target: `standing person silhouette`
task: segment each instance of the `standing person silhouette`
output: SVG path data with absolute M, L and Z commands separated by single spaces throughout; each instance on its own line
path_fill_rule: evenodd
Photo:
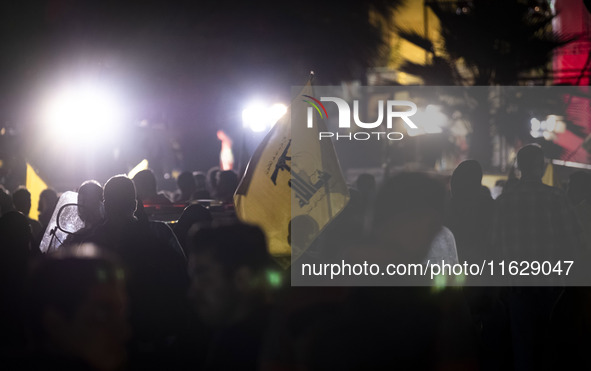
M 186 291 L 189 283 L 186 262 L 183 257 L 162 243 L 152 231 L 148 223 L 136 219 L 134 215 L 137 204 L 134 183 L 124 175 L 117 175 L 108 180 L 104 187 L 105 221 L 93 229 L 84 242 L 91 242 L 118 255 L 130 275 L 127 283 L 131 307 L 131 316 L 130 320 L 134 334 L 131 343 L 131 356 L 146 367 L 155 360 L 150 356 L 157 356 L 160 351 L 165 352 L 171 343 L 165 339 L 173 339 L 184 329 L 187 312 Z M 146 349 L 152 350 L 146 354 Z
M 37 249 L 43 235 L 43 228 L 41 224 L 37 220 L 32 219 L 28 216 L 31 208 L 31 195 L 29 191 L 24 187 L 20 187 L 12 193 L 12 199 L 15 209 L 24 215 L 27 219 L 31 228 L 33 236 L 34 245 L 34 249 Z
M 572 260 L 573 255 L 580 247 L 578 222 L 562 190 L 542 184 L 542 178 L 545 168 L 544 153 L 538 145 L 526 145 L 520 149 L 517 155 L 518 168 L 521 172 L 521 178 L 515 185 L 505 191 L 496 201 L 496 212 L 494 224 L 493 245 L 504 260 L 511 261 L 555 261 L 563 259 Z M 564 291 L 563 287 L 510 287 L 506 295 L 511 325 L 515 370 L 546 370 L 550 364 L 548 358 L 550 347 L 549 327 L 552 314 L 555 307 Z

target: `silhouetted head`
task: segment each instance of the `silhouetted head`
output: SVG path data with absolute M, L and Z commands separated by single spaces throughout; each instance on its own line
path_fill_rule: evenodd
M 126 358 L 125 346 L 130 334 L 126 311 L 127 303 L 122 269 L 111 260 L 99 254 L 97 248 L 87 244 L 74 249 L 61 248 L 57 253 L 45 255 L 31 271 L 26 290 L 27 325 L 32 343 L 39 351 L 55 356 L 82 360 L 97 370 L 119 370 Z
M 49 188 L 44 190 L 40 193 L 39 200 L 38 211 L 41 213 L 45 213 L 52 212 L 55 207 L 57 203 L 59 198 L 57 192 L 54 190 Z
M 104 187 L 104 199 L 105 215 L 107 219 L 120 220 L 133 220 L 137 204 L 136 197 L 136 193 L 133 181 L 124 175 L 117 175 L 108 180 Z
M 9 194 L 9 193 L 0 183 L 0 216 L 10 211 L 15 210 L 13 203 L 12 198 Z
M 573 205 L 577 205 L 583 201 L 591 202 L 591 173 L 583 171 L 578 171 L 570 175 L 569 180 L 568 190 L 567 194 L 570 200 Z
M 84 182 L 83 182 L 78 191 L 78 214 L 81 220 L 88 226 L 96 224 L 104 218 L 103 189 L 99 182 L 95 180 L 89 180 Z
M 217 198 L 223 201 L 231 201 L 239 183 L 238 175 L 234 171 L 230 170 L 226 170 L 219 173 L 218 175 L 217 190 L 216 192 Z
M 202 172 L 194 172 L 193 175 L 196 187 L 196 190 L 205 190 L 207 187 L 207 179 L 206 175 Z
M 210 227 L 213 219 L 210 211 L 203 206 L 198 204 L 192 204 L 185 208 L 177 223 L 173 227 L 176 236 L 183 247 L 187 246 L 187 235 L 191 227 L 197 223 L 197 228 Z
M 466 160 L 459 164 L 454 171 L 451 178 L 450 184 L 452 195 L 455 197 L 460 197 L 463 195 L 472 194 L 480 190 L 483 175 L 482 168 L 479 162 L 475 160 Z
M 517 161 L 518 167 L 521 172 L 521 178 L 537 179 L 541 179 L 543 175 L 545 167 L 544 154 L 540 146 L 531 144 L 525 146 L 520 149 L 517 155 Z
M 139 172 L 133 177 L 133 182 L 137 191 L 137 197 L 142 200 L 144 200 L 147 198 L 154 197 L 157 193 L 157 185 L 156 178 L 154 174 L 151 169 L 147 169 Z
M 29 191 L 24 187 L 20 187 L 12 193 L 12 199 L 15 209 L 20 212 L 26 216 L 29 214 L 31 206 L 31 195 Z
M 197 204 L 193 204 L 186 207 L 184 210 L 177 223 L 177 225 L 185 225 L 190 226 L 195 223 L 211 223 L 213 219 L 211 213 L 208 209 L 201 205 Z
M 209 183 L 209 186 L 211 191 L 215 191 L 217 188 L 218 173 L 220 172 L 220 171 L 219 167 L 213 167 L 208 170 L 207 177 L 207 179 Z
M 178 176 L 177 181 L 177 185 L 182 194 L 190 196 L 197 188 L 196 187 L 195 181 L 192 173 L 187 171 L 188 172 L 183 172 Z
M 288 228 L 287 243 L 291 246 L 292 254 L 292 258 L 296 258 L 304 252 L 306 248 L 310 246 L 314 240 L 318 235 L 319 230 L 318 223 L 313 218 L 308 215 L 299 215 L 292 218 L 288 224 Z
M 381 246 L 395 248 L 401 259 L 416 262 L 421 262 L 427 254 L 430 245 L 434 237 L 441 230 L 444 214 L 445 192 L 443 185 L 438 181 L 420 173 L 401 173 L 386 181 L 379 191 L 376 199 L 373 225 L 375 234 Z
M 226 325 L 240 320 L 249 315 L 252 310 L 260 305 L 263 298 L 265 286 L 265 274 L 270 265 L 270 256 L 268 252 L 264 235 L 260 228 L 242 224 L 238 224 L 215 228 L 203 229 L 196 232 L 192 240 L 193 244 L 189 257 L 189 269 L 191 277 L 190 298 L 198 314 L 203 321 L 211 325 Z
M 59 199 L 56 191 L 52 189 L 46 189 L 40 193 L 38 208 L 39 216 L 39 220 L 43 226 L 47 226 L 50 220 Z

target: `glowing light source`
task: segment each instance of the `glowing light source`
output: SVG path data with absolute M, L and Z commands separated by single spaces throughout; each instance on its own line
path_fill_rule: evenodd
M 268 270 L 266 273 L 267 280 L 271 287 L 276 288 L 280 287 L 282 284 L 282 276 L 280 272 L 273 270 Z
M 447 277 L 444 275 L 439 274 L 441 275 L 436 275 L 434 278 L 433 285 L 431 288 L 432 293 L 433 292 L 439 292 L 445 289 L 447 285 Z
M 122 117 L 122 111 L 118 105 L 116 99 L 101 87 L 91 85 L 68 87 L 52 96 L 44 108 L 41 119 L 43 124 L 47 126 L 49 130 L 58 136 L 68 140 L 97 139 L 97 137 L 103 138 L 108 135 L 112 135 L 112 132 L 120 122 Z
M 246 128 L 250 128 L 253 132 L 262 132 L 268 130 L 275 125 L 276 122 L 287 112 L 287 108 L 284 104 L 278 103 L 269 106 L 259 102 L 253 102 L 244 109 L 242 113 L 243 126 Z

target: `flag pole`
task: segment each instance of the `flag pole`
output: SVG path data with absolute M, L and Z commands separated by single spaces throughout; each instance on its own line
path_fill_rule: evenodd
M 333 218 L 333 214 L 331 200 L 331 195 L 329 185 L 329 181 L 327 180 L 324 185 L 326 196 L 327 206 L 329 217 L 331 220 Z M 313 84 L 315 77 L 314 71 L 310 71 L 310 84 L 313 90 Z M 322 146 L 320 146 L 320 150 L 322 153 Z M 325 156 L 321 156 L 322 159 Z M 323 167 L 322 171 L 323 169 L 324 171 L 324 165 Z M 319 124 L 320 126 L 320 121 Z

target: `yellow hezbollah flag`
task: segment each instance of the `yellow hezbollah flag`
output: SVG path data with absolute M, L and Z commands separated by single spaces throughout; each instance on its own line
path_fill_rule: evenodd
M 291 256 L 292 260 L 299 257 L 322 231 L 345 207 L 349 199 L 349 194 L 330 138 L 319 141 L 318 134 L 323 126 L 322 122 L 316 120 L 316 113 L 308 114 L 308 108 L 313 108 L 302 100 L 312 95 L 312 87 L 309 82 L 298 96 L 294 98 L 286 113 L 270 131 L 255 151 L 234 197 L 235 206 L 238 217 L 245 222 L 259 225 L 265 232 L 271 254 L 279 259 Z M 307 117 L 313 118 L 313 127 L 307 127 Z
M 25 186 L 31 195 L 31 208 L 29 214 L 29 218 L 36 220 L 38 219 L 38 210 L 39 198 L 40 194 L 43 190 L 48 189 L 46 183 L 40 178 L 31 165 L 28 162 L 26 165 L 26 184 Z

